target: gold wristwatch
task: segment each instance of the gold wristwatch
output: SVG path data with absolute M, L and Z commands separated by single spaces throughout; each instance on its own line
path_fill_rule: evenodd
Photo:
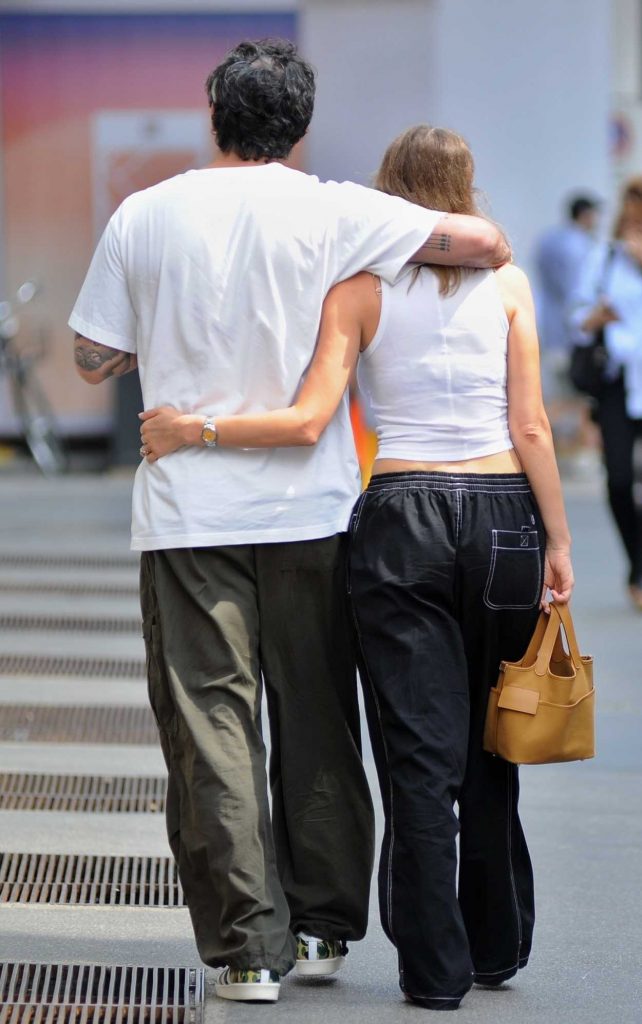
M 213 448 L 217 446 L 217 429 L 213 420 L 208 417 L 204 423 L 201 432 L 201 438 L 205 446 L 209 448 Z

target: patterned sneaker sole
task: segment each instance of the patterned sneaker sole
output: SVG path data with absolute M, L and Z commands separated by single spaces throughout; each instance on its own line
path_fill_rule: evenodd
M 345 957 L 339 955 L 338 957 L 308 961 L 309 960 L 297 960 L 294 970 L 295 977 L 318 977 L 335 975 L 341 970 L 345 963 Z
M 253 982 L 239 982 L 222 985 L 215 984 L 215 993 L 217 997 L 234 1001 L 255 1002 L 275 1002 L 279 999 L 280 984 L 276 982 L 263 983 Z

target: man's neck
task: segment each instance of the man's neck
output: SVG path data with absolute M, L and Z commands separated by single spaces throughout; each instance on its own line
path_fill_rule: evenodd
M 268 158 L 262 158 L 257 160 L 249 159 L 243 159 L 233 152 L 227 153 L 219 152 L 215 158 L 209 166 L 212 168 L 230 168 L 263 167 L 267 165 L 276 163 L 283 164 L 284 160 L 275 160 Z

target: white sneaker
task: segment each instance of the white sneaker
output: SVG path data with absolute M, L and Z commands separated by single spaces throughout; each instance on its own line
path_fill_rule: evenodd
M 300 933 L 297 937 L 297 957 L 294 974 L 300 977 L 315 977 L 336 975 L 344 965 L 345 961 L 343 942 L 336 940 L 329 940 L 313 937 Z
M 225 967 L 219 976 L 215 984 L 215 995 L 221 998 L 238 1001 L 259 1002 L 276 1002 L 279 996 L 280 984 L 280 977 L 278 972 L 265 969 L 258 970 L 238 969 Z

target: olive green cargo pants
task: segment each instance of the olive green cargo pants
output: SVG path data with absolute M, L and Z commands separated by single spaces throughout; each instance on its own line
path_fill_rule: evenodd
M 353 644 L 345 592 L 346 535 L 311 541 L 143 552 L 141 563 L 141 596 L 150 699 L 159 727 L 161 743 L 169 774 L 167 809 L 168 835 L 189 909 L 200 955 L 208 965 L 273 969 L 285 974 L 296 960 L 295 932 L 345 940 L 361 938 L 365 932 L 373 851 L 373 813 L 361 759 Z M 266 687 L 271 737 L 270 780 L 272 799 L 271 820 L 260 718 L 262 679 Z

